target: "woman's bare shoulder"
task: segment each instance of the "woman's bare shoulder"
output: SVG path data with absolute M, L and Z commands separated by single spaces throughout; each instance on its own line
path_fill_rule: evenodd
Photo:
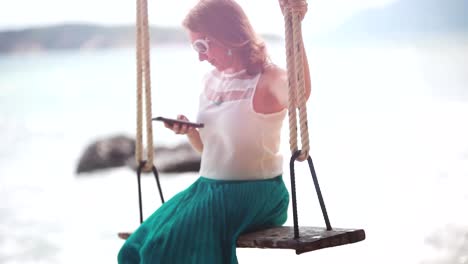
M 267 83 L 271 81 L 276 82 L 282 80 L 287 80 L 287 75 L 286 71 L 282 68 L 275 64 L 269 63 L 264 69 L 263 76 L 262 80 L 263 78 Z
M 278 66 L 273 64 L 269 64 L 264 70 L 258 84 L 257 93 L 256 99 L 254 103 L 259 106 L 257 109 L 262 108 L 261 112 L 265 113 L 269 113 L 276 112 L 281 110 L 287 106 L 287 75 L 285 70 Z

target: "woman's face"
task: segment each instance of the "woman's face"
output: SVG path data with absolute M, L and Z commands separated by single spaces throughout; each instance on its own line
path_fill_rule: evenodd
M 189 37 L 192 45 L 201 46 L 207 45 L 207 49 L 199 49 L 198 54 L 200 61 L 207 61 L 215 67 L 220 71 L 223 71 L 231 67 L 233 63 L 233 55 L 229 53 L 229 49 L 225 47 L 217 41 L 213 39 L 207 38 L 206 35 L 200 33 L 194 32 L 189 31 Z

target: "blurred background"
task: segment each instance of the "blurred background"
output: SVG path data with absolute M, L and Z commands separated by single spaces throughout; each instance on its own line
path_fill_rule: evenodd
M 312 94 L 308 104 L 311 151 L 332 225 L 336 227 L 366 229 L 366 241 L 296 256 L 293 251 L 248 249 L 238 249 L 239 263 L 385 263 L 468 264 L 468 42 L 468 0 L 316 0 L 309 2 L 309 10 L 303 22 L 303 31 L 312 79 Z M 136 179 L 134 170 L 122 167 L 83 174 L 75 173 L 78 161 L 87 145 L 97 139 L 118 135 L 134 137 L 136 120 L 136 77 L 134 38 L 135 3 L 119 1 L 64 0 L 10 1 L 0 0 L 0 176 L 0 263 L 11 264 L 48 263 L 116 263 L 116 254 L 124 242 L 116 237 L 117 232 L 134 230 L 139 224 Z M 152 78 L 153 116 L 173 116 L 183 113 L 193 120 L 196 116 L 202 76 L 211 66 L 199 62 L 180 24 L 189 9 L 197 0 L 160 1 L 149 2 L 149 17 L 152 28 Z M 264 38 L 274 62 L 285 67 L 284 22 L 277 1 L 257 1 L 239 0 L 255 28 Z M 307 166 L 298 163 L 299 225 L 324 226 Z M 165 196 L 169 198 L 192 183 L 197 177 L 197 173 L 163 174 L 161 180 Z M 153 177 L 143 177 L 144 213 L 147 217 L 160 205 Z M 169 132 L 159 123 L 153 127 L 155 145 L 172 145 L 186 140 Z M 285 160 L 289 160 L 288 129 L 285 122 L 282 144 Z M 289 185 L 289 170 L 285 161 L 285 179 Z

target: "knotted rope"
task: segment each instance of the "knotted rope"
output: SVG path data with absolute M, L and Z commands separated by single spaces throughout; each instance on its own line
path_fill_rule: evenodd
M 293 155 L 298 151 L 297 118 L 297 114 L 299 114 L 299 120 L 301 143 L 301 153 L 296 160 L 302 161 L 306 160 L 309 155 L 309 138 L 307 120 L 305 77 L 303 61 L 303 43 L 301 26 L 301 22 L 307 8 L 307 4 L 302 0 L 285 0 L 286 4 L 283 11 L 285 22 L 286 51 L 287 59 L 287 69 L 289 92 L 289 102 L 288 107 L 290 138 L 290 149 Z
M 151 171 L 153 166 L 153 141 L 152 124 L 151 89 L 150 66 L 150 54 L 148 16 L 147 0 L 137 0 L 137 21 L 136 25 L 137 29 L 136 37 L 137 77 L 137 132 L 136 139 L 135 158 L 138 165 L 145 163 L 143 169 L 145 171 Z M 146 121 L 146 159 L 144 159 L 143 136 L 143 104 L 145 105 Z M 145 101 L 143 102 L 143 87 Z

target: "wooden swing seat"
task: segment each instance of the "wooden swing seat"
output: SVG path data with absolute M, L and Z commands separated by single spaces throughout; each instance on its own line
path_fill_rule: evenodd
M 347 229 L 337 228 L 327 231 L 326 228 L 318 227 L 299 227 L 299 231 L 300 237 L 297 239 L 294 238 L 294 227 L 290 226 L 283 226 L 244 234 L 240 236 L 237 242 L 237 247 L 241 248 L 288 249 L 294 249 L 298 255 L 299 254 L 325 248 L 343 245 L 358 242 L 365 239 L 365 233 L 363 229 Z
M 358 242 L 365 239 L 365 231 L 362 229 L 349 229 L 335 228 L 329 231 L 321 227 L 299 227 L 300 238 L 294 240 L 294 228 L 291 226 L 282 226 L 253 232 L 244 234 L 239 237 L 237 241 L 237 247 L 242 248 L 280 249 L 294 249 L 298 255 L 299 254 L 325 248 L 339 246 Z M 122 232 L 117 235 L 122 239 L 126 239 L 132 234 L 128 232 Z

